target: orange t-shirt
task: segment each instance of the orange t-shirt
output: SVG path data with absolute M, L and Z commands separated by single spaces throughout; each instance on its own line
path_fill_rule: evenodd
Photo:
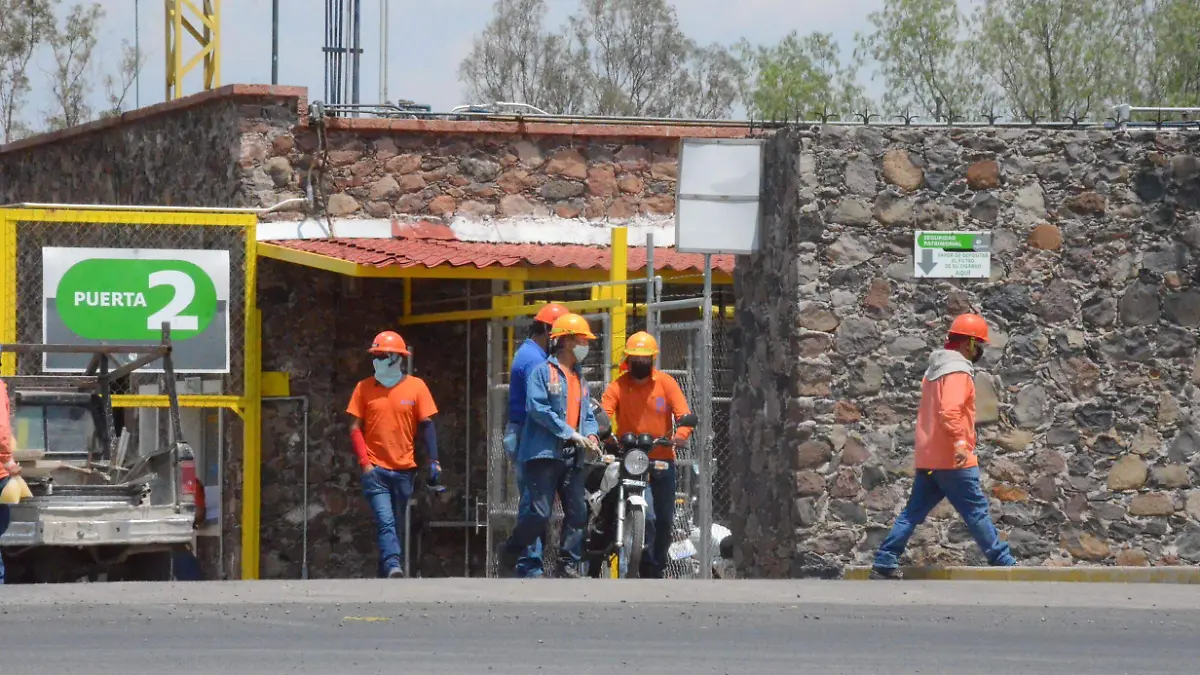
M 567 424 L 573 429 L 580 430 L 580 417 L 582 402 L 582 395 L 580 379 L 573 369 L 565 369 L 567 385 Z
M 415 469 L 414 442 L 417 426 L 421 422 L 434 416 L 438 411 L 426 384 L 418 377 L 407 375 L 392 389 L 384 388 L 373 377 L 360 381 L 354 391 L 346 411 L 361 420 L 364 438 L 368 448 L 368 458 L 372 464 L 390 470 Z
M 921 470 L 943 470 L 954 469 L 954 444 L 959 441 L 965 441 L 968 451 L 968 459 L 963 468 L 978 466 L 978 460 L 975 453 L 976 439 L 975 420 L 976 416 L 974 380 L 968 373 L 954 372 L 933 381 L 922 380 L 922 394 L 914 438 L 915 454 L 915 468 Z
M 655 370 L 645 382 L 638 382 L 627 372 L 608 385 L 602 398 L 602 406 L 615 426 L 614 433 L 650 434 L 656 438 L 670 437 L 675 419 L 690 412 L 687 402 L 676 380 L 668 374 Z M 671 461 L 676 458 L 674 447 L 658 446 L 650 454 L 651 459 Z M 675 433 L 685 440 L 690 436 L 692 429 L 681 428 Z

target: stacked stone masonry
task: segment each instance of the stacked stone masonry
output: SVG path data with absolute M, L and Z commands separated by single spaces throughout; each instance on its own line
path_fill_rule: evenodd
M 734 470 L 738 570 L 747 577 L 833 575 L 847 564 L 867 564 L 904 503 L 911 483 L 913 427 L 927 354 L 939 345 L 953 315 L 980 310 L 994 331 L 977 378 L 981 465 L 995 520 L 1022 564 L 1053 566 L 1084 564 L 1159 566 L 1200 563 L 1200 432 L 1198 338 L 1200 321 L 1200 134 L 1179 131 L 1009 128 L 828 127 L 780 131 L 769 141 L 764 246 L 758 254 L 739 258 L 736 273 L 738 340 L 732 437 L 744 439 L 747 461 Z M 992 278 L 984 280 L 913 279 L 913 230 L 993 231 Z M 961 521 L 944 502 L 911 540 L 906 564 L 986 564 Z

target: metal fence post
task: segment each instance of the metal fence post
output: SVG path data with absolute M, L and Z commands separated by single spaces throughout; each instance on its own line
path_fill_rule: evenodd
M 700 531 L 699 544 L 700 578 L 712 579 L 711 535 L 713 512 L 712 400 L 713 383 L 712 366 L 712 254 L 704 254 L 704 278 L 701 328 L 700 383 L 699 383 L 701 415 L 700 476 Z

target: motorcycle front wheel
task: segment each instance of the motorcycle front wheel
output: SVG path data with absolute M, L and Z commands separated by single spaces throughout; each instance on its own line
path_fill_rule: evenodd
M 628 517 L 628 526 L 629 536 L 627 552 L 627 561 L 626 578 L 640 578 L 641 562 L 645 545 L 645 511 L 639 508 L 629 510 Z

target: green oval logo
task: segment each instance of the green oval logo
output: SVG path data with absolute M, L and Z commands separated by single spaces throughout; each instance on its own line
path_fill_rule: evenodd
M 209 326 L 218 308 L 214 281 L 200 267 L 188 261 L 176 260 L 94 258 L 79 262 L 66 271 L 59 283 L 55 299 L 57 310 L 64 324 L 81 338 L 96 340 L 159 340 L 163 322 L 170 323 L 172 340 L 185 340 L 201 333 Z

